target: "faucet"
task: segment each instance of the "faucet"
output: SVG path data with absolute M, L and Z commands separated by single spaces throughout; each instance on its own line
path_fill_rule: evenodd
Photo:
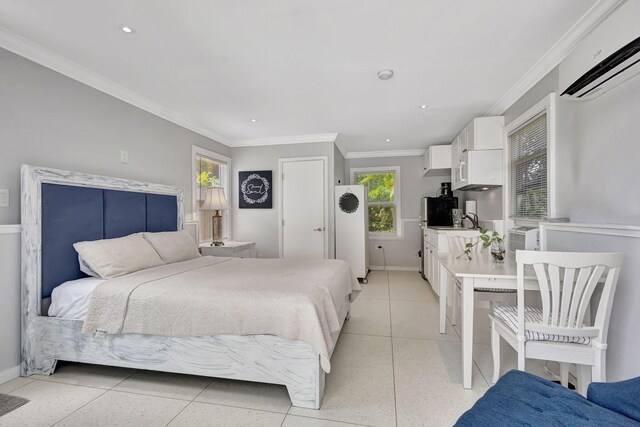
M 477 214 L 470 212 L 469 212 L 465 214 L 464 219 L 469 219 L 471 222 L 474 229 L 480 228 L 479 227 L 479 220 Z

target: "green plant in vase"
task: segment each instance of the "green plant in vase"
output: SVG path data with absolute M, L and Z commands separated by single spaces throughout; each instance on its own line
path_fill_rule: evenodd
M 491 247 L 491 252 L 494 262 L 503 262 L 505 257 L 504 236 L 494 231 L 490 233 L 487 229 L 481 228 L 479 239 L 472 243 L 467 243 L 465 246 L 465 250 L 458 257 L 466 256 L 468 260 L 472 260 L 472 250 L 476 245 L 481 244 L 483 249 Z

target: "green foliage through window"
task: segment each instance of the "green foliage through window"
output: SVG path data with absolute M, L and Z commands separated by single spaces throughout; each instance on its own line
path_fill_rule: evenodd
M 395 172 L 382 172 L 378 173 L 359 173 L 355 175 L 356 184 L 364 185 L 368 187 L 368 196 L 369 206 L 368 210 L 369 220 L 369 231 L 375 233 L 391 233 L 395 232 L 395 176 Z

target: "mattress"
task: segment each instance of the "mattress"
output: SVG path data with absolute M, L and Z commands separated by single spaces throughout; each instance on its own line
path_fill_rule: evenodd
M 50 317 L 78 320 L 84 320 L 88 311 L 92 291 L 100 284 L 104 282 L 104 279 L 93 277 L 87 277 L 80 279 L 66 282 L 56 287 L 53 291 L 51 297 L 51 304 L 48 311 Z
M 340 260 L 306 259 L 249 259 L 210 257 L 204 257 L 143 270 L 106 281 L 93 291 L 83 327 L 84 333 L 157 335 L 167 337 L 177 337 L 231 335 L 272 335 L 309 344 L 320 356 L 322 368 L 328 373 L 330 369 L 329 359 L 334 345 L 334 334 L 341 330 L 339 311 L 348 296 L 352 301 L 361 289 L 346 262 Z

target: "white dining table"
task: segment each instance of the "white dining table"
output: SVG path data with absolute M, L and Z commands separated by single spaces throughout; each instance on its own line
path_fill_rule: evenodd
M 517 279 L 517 264 L 515 260 L 515 254 L 508 253 L 502 263 L 493 262 L 489 253 L 473 254 L 473 260 L 468 260 L 466 256 L 460 257 L 452 252 L 439 256 L 440 271 L 439 296 L 440 333 L 445 333 L 448 283 L 452 276 L 461 284 L 461 320 L 463 379 L 463 387 L 469 390 L 472 386 L 473 351 L 474 293 L 475 288 L 516 289 Z M 525 273 L 525 290 L 539 290 L 539 285 L 532 270 L 530 275 Z

